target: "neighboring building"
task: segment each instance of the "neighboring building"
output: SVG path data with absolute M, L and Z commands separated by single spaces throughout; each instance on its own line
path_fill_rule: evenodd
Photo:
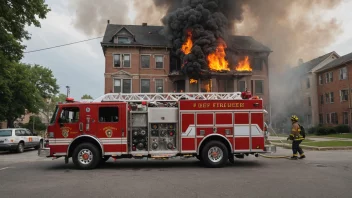
M 304 122 L 306 125 L 306 127 L 310 127 L 315 126 L 319 124 L 319 102 L 317 81 L 318 77 L 316 71 L 324 67 L 324 66 L 340 57 L 337 53 L 333 51 L 304 63 L 300 64 L 297 69 L 300 73 L 301 87 L 301 95 L 303 103 L 302 105 L 302 109 L 304 117 Z
M 229 58 L 231 72 L 212 72 L 208 79 L 196 80 L 188 78 L 180 72 L 182 64 L 181 60 L 172 51 L 172 46 L 162 34 L 163 26 L 149 26 L 145 23 L 141 25 L 115 25 L 108 22 L 103 40 L 101 44 L 105 58 L 105 93 L 119 92 L 128 93 L 140 92 L 144 93 L 163 92 L 202 92 L 206 91 L 219 92 L 226 92 L 243 91 L 247 88 L 255 94 L 264 99 L 265 105 L 269 105 L 269 90 L 268 57 L 271 52 L 269 48 L 256 41 L 252 37 L 244 36 L 231 36 L 227 42 L 227 47 L 226 52 Z M 245 56 L 248 56 L 253 71 L 241 72 L 236 72 L 235 67 L 239 61 L 243 61 Z
M 319 124 L 330 125 L 345 124 L 351 126 L 351 121 L 352 117 L 351 112 L 351 89 L 352 83 L 351 79 L 352 75 L 352 53 L 339 57 L 316 71 L 318 77 L 316 81 L 318 89 L 319 103 Z

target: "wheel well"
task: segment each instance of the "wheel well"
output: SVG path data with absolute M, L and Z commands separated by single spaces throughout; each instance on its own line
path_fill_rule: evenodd
M 72 154 L 74 150 L 79 144 L 84 143 L 89 143 L 87 142 L 91 143 L 97 147 L 100 153 L 102 153 L 102 149 L 100 144 L 94 139 L 90 137 L 85 137 L 87 136 L 78 138 L 75 140 L 70 144 L 68 153 L 68 157 L 72 157 Z
M 24 146 L 25 144 L 26 143 L 22 140 L 20 141 L 19 142 L 19 143 L 23 143 Z
M 200 146 L 198 155 L 200 155 L 202 151 L 202 150 L 207 143 L 211 141 L 219 141 L 223 143 L 226 147 L 228 150 L 229 154 L 233 153 L 233 151 L 231 151 L 231 147 L 229 143 L 224 137 L 216 135 L 217 136 L 211 136 L 207 138 L 202 142 Z

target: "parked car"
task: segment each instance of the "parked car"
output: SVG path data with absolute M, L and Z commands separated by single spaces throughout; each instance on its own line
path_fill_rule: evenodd
M 5 129 L 0 129 L 0 151 L 15 151 L 21 153 L 23 152 L 25 148 L 29 148 L 34 147 L 35 149 L 39 149 L 43 144 L 43 138 L 25 128 L 9 128 Z

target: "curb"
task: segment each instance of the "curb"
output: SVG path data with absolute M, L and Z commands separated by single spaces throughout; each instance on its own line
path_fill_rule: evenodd
M 319 147 L 309 146 L 301 145 L 299 146 L 303 149 L 319 151 L 336 150 L 352 150 L 352 146 L 338 147 Z M 273 145 L 278 146 L 285 148 L 291 149 L 292 147 L 292 145 L 290 144 L 274 143 L 270 143 Z

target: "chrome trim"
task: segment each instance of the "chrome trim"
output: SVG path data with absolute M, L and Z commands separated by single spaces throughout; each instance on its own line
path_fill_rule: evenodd
M 38 150 L 38 156 L 41 157 L 49 157 L 50 155 L 50 148 L 41 148 L 39 149 Z
M 68 156 L 70 148 L 73 142 L 78 139 L 84 137 L 88 137 L 93 139 L 99 143 L 97 144 L 99 144 L 102 151 L 102 155 L 104 155 L 104 149 L 102 144 L 99 140 L 99 139 L 93 136 L 89 135 L 82 135 L 78 136 L 72 140 L 72 141 L 69 145 L 66 153 Z
M 202 144 L 204 141 L 205 140 L 212 136 L 218 136 L 223 138 L 227 141 L 230 146 L 231 153 L 233 152 L 233 148 L 229 140 L 224 136 L 220 134 L 211 134 L 207 136 L 203 138 L 203 139 L 200 143 L 197 149 L 197 153 L 199 156 L 199 150 L 202 145 Z

